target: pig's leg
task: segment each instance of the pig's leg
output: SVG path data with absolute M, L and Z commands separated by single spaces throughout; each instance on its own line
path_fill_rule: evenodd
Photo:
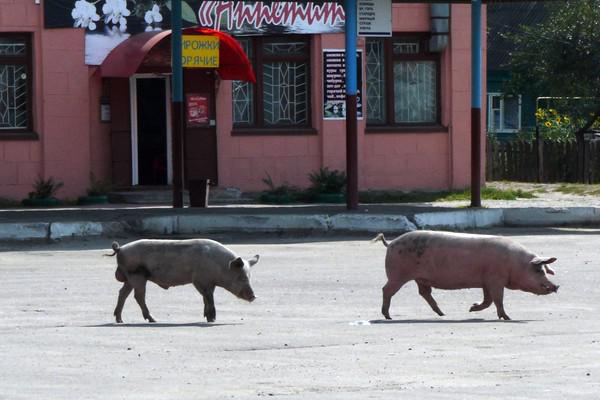
M 114 315 L 117 323 L 122 323 L 122 310 L 126 299 L 129 295 L 133 289 L 133 288 L 128 281 L 125 281 L 122 287 L 119 291 L 119 293 L 117 305 L 114 311 Z
M 431 294 L 432 290 L 431 286 L 428 286 L 417 282 L 419 293 L 427 302 L 433 310 L 435 312 L 440 316 L 444 316 L 444 314 L 440 309 Z
M 206 287 L 196 283 L 194 285 L 199 292 L 203 297 L 204 305 L 204 315 L 208 322 L 214 322 L 216 319 L 216 311 L 214 303 L 214 292 L 215 288 L 214 286 Z
M 483 290 L 484 297 L 482 302 L 480 304 L 474 303 L 471 307 L 469 311 L 472 312 L 477 311 L 481 311 L 487 308 L 491 305 L 492 301 L 492 299 L 488 290 L 485 286 Z
M 391 301 L 392 296 L 408 281 L 389 281 L 384 285 L 383 290 L 383 300 L 381 312 L 386 319 L 391 319 L 389 312 Z
M 146 305 L 145 299 L 146 287 L 147 279 L 143 276 L 139 274 L 133 274 L 129 276 L 129 280 L 134 289 L 134 297 L 141 309 L 144 319 L 145 319 L 152 323 L 155 322 L 148 309 Z
M 510 320 L 509 316 L 505 312 L 503 305 L 503 297 L 504 287 L 500 286 L 494 286 L 489 288 L 490 295 L 497 309 L 497 314 L 499 319 Z

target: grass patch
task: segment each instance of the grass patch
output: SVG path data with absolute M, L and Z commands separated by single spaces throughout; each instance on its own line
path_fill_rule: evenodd
M 587 195 L 600 196 L 600 185 L 596 184 L 592 185 L 586 184 L 562 184 L 556 188 L 555 191 L 565 194 L 583 195 Z
M 359 202 L 364 203 L 413 203 L 434 202 L 457 201 L 466 201 L 470 200 L 471 190 L 464 190 L 462 191 L 419 192 L 383 191 L 367 191 L 359 193 Z M 519 198 L 536 198 L 535 193 L 518 189 L 508 189 L 506 190 L 486 187 L 482 189 L 481 194 L 482 199 L 487 200 L 516 200 Z

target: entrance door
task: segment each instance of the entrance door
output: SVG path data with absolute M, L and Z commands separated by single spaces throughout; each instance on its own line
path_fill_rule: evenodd
M 170 132 L 168 94 L 168 79 L 164 77 L 138 75 L 132 78 L 132 108 L 134 125 L 132 131 L 132 184 L 137 185 L 151 186 L 166 185 L 171 182 L 170 149 Z
M 215 74 L 212 70 L 194 69 L 184 69 L 184 90 L 186 97 L 186 118 L 184 139 L 185 143 L 185 173 L 186 183 L 191 180 L 210 179 L 211 185 L 218 185 L 217 148 L 215 100 Z M 208 122 L 199 124 L 191 123 L 190 118 L 190 100 L 197 96 L 207 100 L 208 110 Z

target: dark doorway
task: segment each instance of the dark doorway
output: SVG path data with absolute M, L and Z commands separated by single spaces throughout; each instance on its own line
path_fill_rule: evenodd
M 167 157 L 167 127 L 166 104 L 166 82 L 164 78 L 137 78 L 136 82 L 137 96 L 137 130 L 138 152 L 138 184 L 143 185 L 166 185 L 168 180 Z

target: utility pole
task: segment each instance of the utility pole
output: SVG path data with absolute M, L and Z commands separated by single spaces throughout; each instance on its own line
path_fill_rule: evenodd
M 471 36 L 472 58 L 471 69 L 472 85 L 471 102 L 472 103 L 471 114 L 471 207 L 481 207 L 481 117 L 482 95 L 482 52 L 481 45 L 482 41 L 481 32 L 482 29 L 481 12 L 482 7 L 481 0 L 472 0 L 471 7 Z
M 173 208 L 183 208 L 183 94 L 182 47 L 182 23 L 181 0 L 172 0 L 171 20 L 172 32 L 171 38 L 172 60 L 172 140 L 173 196 Z
M 358 207 L 358 145 L 357 122 L 357 16 L 357 7 L 356 0 L 345 0 L 345 67 L 346 73 L 345 77 L 346 95 L 346 159 L 347 181 L 347 210 L 356 210 Z

